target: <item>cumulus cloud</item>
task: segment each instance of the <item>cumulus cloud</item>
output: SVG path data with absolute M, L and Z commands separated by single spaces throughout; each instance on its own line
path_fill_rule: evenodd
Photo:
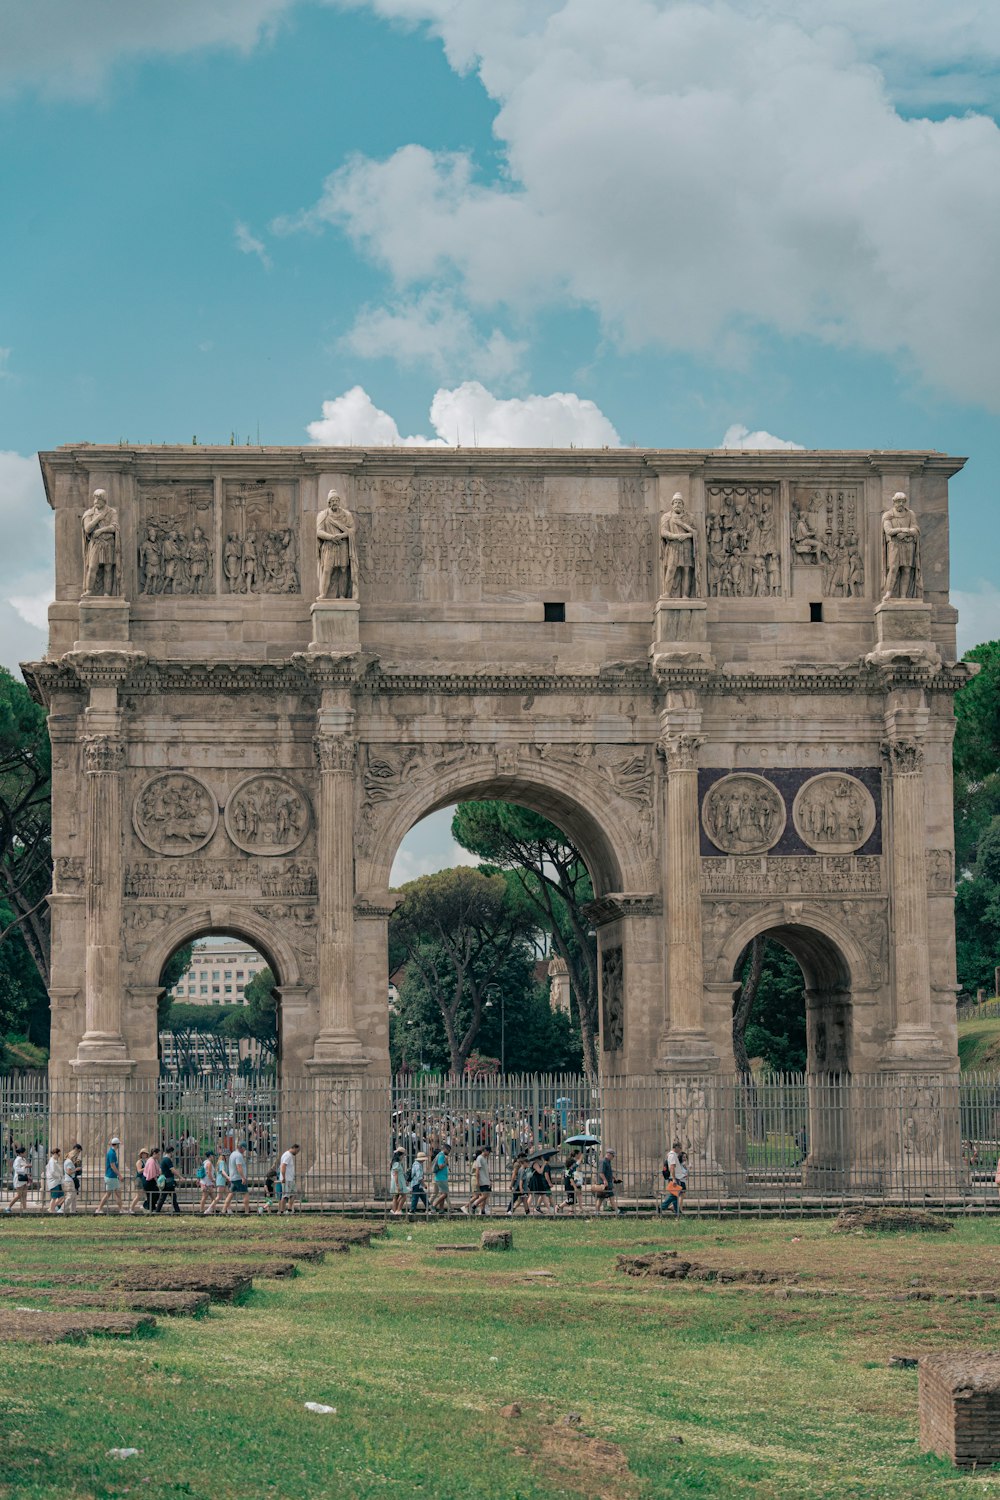
M 0 450 L 0 533 L 4 538 L 4 562 L 0 584 L 0 661 L 14 671 L 19 660 L 44 653 L 47 608 L 54 591 L 53 566 L 54 544 L 52 515 L 46 502 L 37 458 Z
M 387 272 L 399 296 L 445 287 L 478 311 L 506 308 L 521 316 L 542 303 L 589 306 L 622 348 L 651 344 L 716 356 L 763 330 L 876 352 L 956 396 L 1000 407 L 995 348 L 1000 340 L 1000 301 L 995 294 L 995 267 L 1000 251 L 1000 129 L 989 117 L 907 118 L 896 108 L 885 77 L 871 61 L 889 46 L 891 23 L 863 22 L 877 6 L 808 4 L 802 16 L 775 0 L 706 0 L 701 5 L 621 0 L 613 8 L 583 0 L 369 0 L 381 16 L 431 23 L 455 68 L 474 68 L 497 106 L 494 130 L 505 158 L 500 180 L 483 181 L 471 156 L 408 143 L 382 161 L 357 156 L 333 172 L 297 227 L 337 226 Z M 933 90 L 933 46 L 941 24 L 927 0 L 889 4 L 927 89 Z M 1000 41 L 962 0 L 968 48 Z
M 983 642 L 1000 640 L 1000 592 L 994 584 L 980 579 L 975 589 L 967 590 L 951 590 L 951 601 L 959 611 L 957 632 L 958 652 L 960 656 L 973 646 Z
M 97 94 L 114 65 L 130 57 L 158 54 L 178 56 L 202 49 L 220 47 L 248 51 L 272 33 L 296 0 L 166 0 L 162 3 L 138 3 L 127 0 L 0 0 L 0 92 L 35 86 L 63 97 L 87 97 Z
M 241 221 L 237 221 L 234 230 L 234 235 L 237 247 L 242 253 L 257 256 L 266 270 L 270 270 L 273 264 L 264 243 L 259 237 L 255 236 L 247 225 Z
M 436 437 L 418 435 L 402 436 L 394 418 L 376 406 L 362 386 L 355 386 L 336 399 L 324 401 L 321 418 L 307 425 L 310 440 L 324 445 L 419 446 L 603 448 L 621 445 L 616 429 L 595 403 L 570 392 L 505 399 L 494 395 L 477 381 L 466 382 L 452 389 L 440 388 L 434 396 L 429 415 Z
M 482 336 L 468 311 L 456 305 L 454 300 L 438 291 L 430 291 L 414 298 L 398 300 L 390 305 L 363 308 L 341 344 L 349 352 L 366 359 L 389 357 L 402 367 L 423 366 L 443 378 L 458 372 L 478 375 L 486 379 L 508 379 L 519 373 L 527 346 L 524 341 L 511 339 L 499 327 Z
M 744 424 L 733 424 L 727 430 L 720 445 L 724 449 L 746 449 L 751 450 L 774 449 L 802 449 L 804 445 L 777 437 L 765 430 L 750 431 Z

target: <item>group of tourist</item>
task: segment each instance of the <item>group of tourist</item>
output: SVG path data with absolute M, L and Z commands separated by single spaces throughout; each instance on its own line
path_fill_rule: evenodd
M 578 1213 L 586 1183 L 583 1150 L 571 1149 L 561 1165 L 562 1200 L 555 1202 L 552 1157 L 558 1154 L 554 1149 L 529 1153 L 522 1149 L 515 1156 L 510 1167 L 506 1216 L 513 1216 L 519 1207 L 525 1214 Z M 431 1154 L 420 1149 L 407 1170 L 405 1147 L 397 1146 L 392 1153 L 389 1172 L 390 1216 L 423 1212 L 446 1215 L 450 1208 L 450 1173 L 452 1146 L 446 1142 Z M 490 1144 L 483 1142 L 471 1164 L 470 1199 L 457 1210 L 466 1215 L 488 1215 L 493 1188 Z M 593 1197 L 598 1211 L 617 1211 L 616 1190 L 619 1181 L 614 1172 L 615 1151 L 607 1149 L 601 1158 Z
M 176 1215 L 182 1212 L 178 1196 L 179 1175 L 172 1146 L 140 1148 L 132 1169 L 133 1192 L 126 1211 L 124 1200 L 125 1182 L 121 1159 L 121 1139 L 113 1136 L 104 1155 L 103 1192 L 93 1212 L 98 1217 L 110 1208 L 131 1214 L 160 1213 L 169 1200 Z M 196 1211 L 205 1216 L 251 1211 L 251 1188 L 247 1166 L 247 1143 L 242 1140 L 229 1150 L 222 1142 L 215 1151 L 207 1149 L 193 1176 L 201 1192 Z M 44 1170 L 45 1211 L 50 1214 L 76 1214 L 81 1189 L 83 1148 L 78 1142 L 64 1158 L 58 1145 L 51 1146 Z M 295 1142 L 270 1165 L 264 1179 L 265 1199 L 257 1208 L 258 1213 L 290 1213 L 297 1207 L 296 1165 L 301 1146 Z M 2 1212 L 28 1211 L 28 1192 L 42 1185 L 33 1169 L 31 1157 L 23 1145 L 15 1145 L 11 1176 L 11 1199 Z

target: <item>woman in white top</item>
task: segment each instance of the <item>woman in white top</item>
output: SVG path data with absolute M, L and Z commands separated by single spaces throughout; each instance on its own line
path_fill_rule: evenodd
M 62 1212 L 66 1214 L 74 1214 L 77 1209 L 77 1191 L 76 1176 L 77 1164 L 75 1149 L 65 1159 L 63 1163 L 63 1178 L 62 1182 L 64 1201 Z
M 206 1152 L 200 1171 L 201 1181 L 201 1193 L 198 1208 L 203 1215 L 211 1213 L 214 1206 L 217 1185 L 214 1160 L 212 1152 Z
M 9 1214 L 15 1207 L 20 1206 L 23 1212 L 27 1213 L 27 1196 L 31 1180 L 30 1165 L 23 1146 L 16 1146 L 11 1178 L 12 1198 L 10 1203 L 5 1207 L 4 1212 Z
M 45 1181 L 49 1196 L 49 1201 L 46 1212 L 51 1214 L 56 1213 L 61 1213 L 64 1205 L 63 1179 L 64 1175 L 63 1163 L 58 1145 L 50 1149 L 50 1153 L 45 1170 Z

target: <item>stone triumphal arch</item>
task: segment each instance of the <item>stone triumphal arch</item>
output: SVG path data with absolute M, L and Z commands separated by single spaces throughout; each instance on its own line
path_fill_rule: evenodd
M 63 1081 L 156 1075 L 159 971 L 177 944 L 212 929 L 238 934 L 267 954 L 279 979 L 283 1076 L 324 1079 L 386 1074 L 388 873 L 401 838 L 427 812 L 462 797 L 502 797 L 546 813 L 575 840 L 592 870 L 601 975 L 601 1058 L 606 1075 L 713 1075 L 732 1071 L 731 1012 L 738 957 L 754 934 L 770 932 L 798 957 L 806 979 L 813 1067 L 840 1072 L 938 1075 L 956 1067 L 951 800 L 952 695 L 968 671 L 955 660 L 955 613 L 948 601 L 948 480 L 963 463 L 934 452 L 494 451 L 98 447 L 83 443 L 41 455 L 56 526 L 57 586 L 47 656 L 24 671 L 49 713 L 53 749 L 52 1076 Z

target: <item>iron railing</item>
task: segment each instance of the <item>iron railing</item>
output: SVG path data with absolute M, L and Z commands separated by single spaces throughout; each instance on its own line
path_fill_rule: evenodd
M 407 1169 L 422 1150 L 430 1160 L 443 1143 L 449 1144 L 451 1202 L 461 1205 L 470 1195 L 474 1159 L 482 1145 L 490 1146 L 494 1206 L 505 1207 L 512 1163 L 519 1151 L 551 1153 L 554 1202 L 561 1202 L 566 1141 L 577 1135 L 597 1138 L 582 1151 L 583 1188 L 576 1198 L 585 1211 L 596 1207 L 601 1147 L 614 1148 L 619 1207 L 652 1209 L 662 1196 L 664 1154 L 676 1138 L 688 1159 L 688 1208 L 770 1212 L 870 1198 L 886 1202 L 955 1204 L 978 1209 L 1000 1205 L 995 1178 L 1000 1150 L 1000 1075 L 970 1073 L 938 1075 L 771 1075 L 750 1080 L 730 1076 L 605 1078 L 597 1085 L 576 1074 L 447 1078 L 428 1075 L 287 1078 L 278 1083 L 269 1074 L 156 1079 L 80 1079 L 50 1083 L 41 1073 L 0 1076 L 0 1170 L 9 1189 L 14 1148 L 23 1145 L 32 1165 L 32 1204 L 38 1204 L 49 1147 L 83 1145 L 83 1194 L 88 1204 L 102 1188 L 105 1149 L 113 1135 L 121 1137 L 120 1165 L 126 1191 L 140 1147 L 172 1147 L 183 1203 L 196 1200 L 200 1187 L 195 1172 L 206 1151 L 227 1153 L 244 1140 L 254 1205 L 260 1207 L 268 1171 L 281 1149 L 299 1142 L 298 1182 L 305 1205 L 388 1209 L 390 1154 L 402 1146 Z

